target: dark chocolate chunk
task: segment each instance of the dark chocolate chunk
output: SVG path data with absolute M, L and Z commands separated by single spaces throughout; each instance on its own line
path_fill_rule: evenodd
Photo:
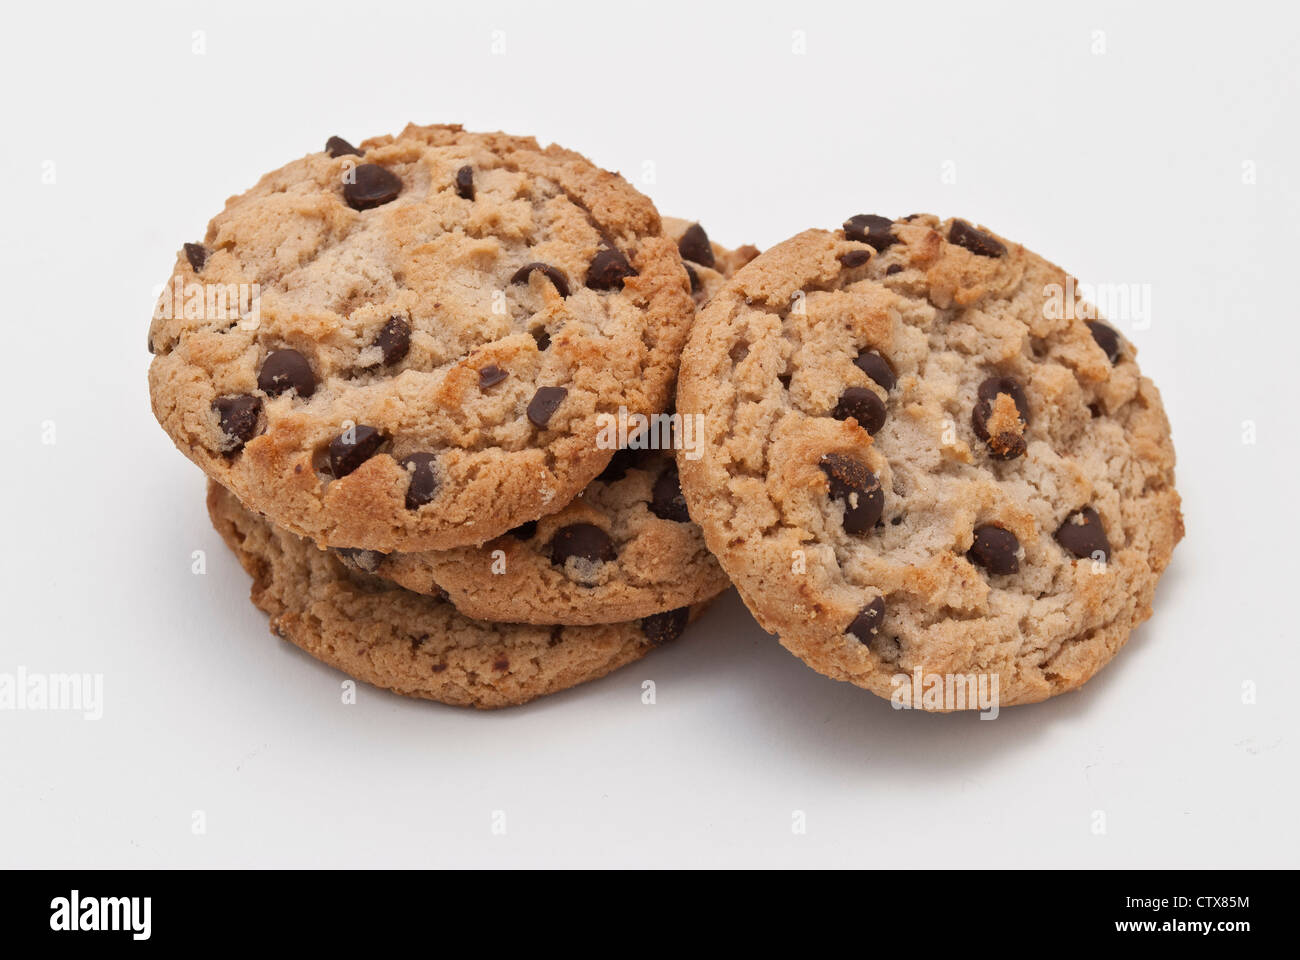
M 343 138 L 336 136 L 330 136 L 326 142 L 325 150 L 330 158 L 336 158 L 348 155 L 362 156 L 362 152 Z
M 528 419 L 538 428 L 545 429 L 551 417 L 567 395 L 567 388 L 555 386 L 543 386 L 538 388 L 528 405 L 526 413 Z
M 479 383 L 481 389 L 487 389 L 504 381 L 508 377 L 508 373 L 495 364 L 488 364 L 479 370 Z
M 376 428 L 364 425 L 356 425 L 345 430 L 331 441 L 328 450 L 330 471 L 335 478 L 341 478 L 353 472 L 376 453 L 387 438 Z
M 867 263 L 870 259 L 872 254 L 870 250 L 851 250 L 843 255 L 840 259 L 842 266 L 849 269 L 859 267 Z
M 186 257 L 194 272 L 199 273 L 205 265 L 208 254 L 207 250 L 203 245 L 195 243 L 184 243 L 184 250 Z
M 884 425 L 887 414 L 885 405 L 874 391 L 865 387 L 848 387 L 844 391 L 832 413 L 833 418 L 843 421 L 852 418 L 871 435 L 875 435 Z
M 616 551 L 612 541 L 606 532 L 592 523 L 579 523 L 560 528 L 554 535 L 550 543 L 551 561 L 554 566 L 563 566 L 568 559 L 573 558 L 588 562 L 607 562 L 616 559 Z
M 568 297 L 570 293 L 567 278 L 558 268 L 542 262 L 531 262 L 518 269 L 511 277 L 510 284 L 527 284 L 533 271 L 540 271 L 551 282 L 559 294 L 563 297 Z
M 868 350 L 862 350 L 853 363 L 874 381 L 884 388 L 887 392 L 892 390 L 896 384 L 896 376 L 890 364 L 878 353 Z
M 475 186 L 472 166 L 466 165 L 458 169 L 455 179 L 455 187 L 457 195 L 464 199 L 471 201 L 475 199 Z
M 995 435 L 991 434 L 988 424 L 998 394 L 1006 394 L 1013 400 L 1021 421 L 1027 427 L 1030 421 L 1030 408 L 1022 387 L 1014 378 L 1007 376 L 994 376 L 983 381 L 977 389 L 977 401 L 972 411 L 972 427 L 978 438 L 985 442 L 991 455 L 997 459 L 1010 460 L 1026 453 L 1026 442 L 1022 433 L 1013 431 L 1002 431 Z
M 263 363 L 258 380 L 258 387 L 270 396 L 277 396 L 290 390 L 295 390 L 300 398 L 308 398 L 315 392 L 316 378 L 306 358 L 296 350 L 288 349 L 278 349 L 270 352 Z
M 863 643 L 868 643 L 874 638 L 883 622 L 886 608 L 883 596 L 878 596 L 868 603 L 848 626 L 845 632 Z
M 648 641 L 655 646 L 662 645 L 680 637 L 689 621 L 690 607 L 684 607 L 673 610 L 654 614 L 641 620 L 641 628 Z
M 698 274 L 689 262 L 682 265 L 684 265 L 688 278 L 692 295 L 699 293 L 701 289 L 701 283 Z
M 1019 560 L 1017 554 L 1019 547 L 1018 539 L 1009 531 L 995 525 L 985 525 L 975 529 L 973 543 L 967 556 L 993 574 L 1007 574 L 1016 573 L 1019 568 Z
M 844 530 L 851 534 L 865 533 L 875 525 L 883 513 L 884 497 L 878 478 L 860 461 L 842 454 L 830 453 L 823 455 L 819 465 L 829 480 L 829 496 L 844 503 Z
M 374 345 L 379 347 L 383 358 L 384 366 L 390 366 L 399 362 L 407 356 L 410 347 L 411 329 L 408 323 L 404 319 L 395 316 L 390 317 L 374 340 Z
M 710 242 L 706 233 L 700 224 L 696 223 L 688 228 L 678 242 L 680 256 L 685 259 L 712 269 L 715 265 L 715 256 Z
M 868 243 L 878 252 L 882 252 L 896 242 L 897 238 L 893 236 L 891 229 L 893 222 L 888 218 L 876 215 L 860 214 L 848 219 L 843 225 L 846 239 Z
M 950 226 L 948 238 L 949 242 L 963 247 L 978 255 L 993 258 L 1002 257 L 1006 252 L 1006 246 L 994 237 L 980 230 L 963 220 L 957 219 Z
M 1098 321 L 1087 321 L 1086 324 L 1098 346 L 1102 349 L 1113 364 L 1117 363 L 1120 357 L 1121 342 L 1118 334 L 1113 328 L 1106 324 Z
M 352 171 L 352 182 L 345 183 L 343 190 L 344 199 L 352 208 L 361 211 L 373 208 L 387 203 L 395 199 L 402 191 L 402 182 L 398 176 L 388 169 L 377 164 L 358 164 Z
M 211 404 L 218 417 L 222 431 L 229 440 L 226 449 L 226 453 L 233 453 L 242 449 L 244 445 L 256 435 L 262 406 L 261 398 L 246 394 L 219 397 Z
M 1100 553 L 1102 561 L 1108 561 L 1111 553 L 1111 547 L 1100 517 L 1092 507 L 1084 507 L 1068 516 L 1055 534 L 1055 538 L 1062 546 L 1076 557 L 1083 559 L 1093 558 L 1094 554 Z
M 405 504 L 408 509 L 415 509 L 430 502 L 436 497 L 439 487 L 439 480 L 436 470 L 436 455 L 429 452 L 417 452 L 404 457 L 400 462 L 400 466 L 407 472 L 409 479 L 405 500 Z
M 636 272 L 622 252 L 613 247 L 605 246 L 597 252 L 590 264 L 585 281 L 587 287 L 596 290 L 607 290 L 622 289 L 625 277 L 635 276 Z
M 652 489 L 651 511 L 659 518 L 679 522 L 688 522 L 690 518 L 680 484 L 678 470 L 675 464 L 670 464 L 657 478 Z

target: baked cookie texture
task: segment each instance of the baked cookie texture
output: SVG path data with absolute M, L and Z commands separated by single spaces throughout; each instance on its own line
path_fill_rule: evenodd
M 1138 372 L 1134 347 L 1073 296 L 1062 269 L 979 226 L 920 214 L 900 221 L 860 214 L 838 231 L 809 230 L 767 251 L 734 276 L 700 313 L 684 353 L 678 389 L 678 411 L 704 413 L 703 457 L 678 462 L 691 515 L 760 624 L 819 672 L 890 697 L 896 676 L 919 671 L 952 690 L 962 675 L 996 675 L 1001 705 L 1034 702 L 1080 686 L 1109 660 L 1150 612 L 1155 585 L 1183 531 L 1169 426 L 1155 386 Z
M 346 564 L 420 593 L 447 596 L 462 614 L 481 620 L 544 624 L 596 624 L 631 620 L 709 600 L 728 587 L 730 582 L 708 549 L 699 527 L 690 522 L 671 451 L 626 449 L 618 452 L 605 471 L 560 512 L 524 525 L 480 547 L 385 555 L 372 551 L 339 551 Z
M 334 554 L 271 524 L 242 506 L 230 492 L 210 481 L 207 502 L 212 523 L 253 579 L 252 601 L 270 616 L 272 632 L 351 676 L 399 694 L 435 700 L 452 705 L 491 708 L 515 705 L 595 679 L 638 659 L 656 647 L 676 639 L 702 607 L 671 611 L 634 622 L 593 626 L 538 626 L 482 623 L 462 616 L 445 600 L 411 593 L 378 578 L 347 570 Z
M 624 448 L 615 453 L 607 468 L 561 511 L 520 526 L 483 545 L 414 553 L 340 549 L 339 556 L 353 568 L 387 578 L 416 592 L 449 597 L 462 614 L 481 620 L 546 624 L 590 624 L 630 620 L 704 601 L 724 590 L 730 584 L 688 516 L 673 455 L 661 450 Z M 703 304 L 733 272 L 759 254 L 753 245 L 731 250 L 711 241 L 699 223 L 665 216 L 662 231 L 678 247 L 691 279 L 694 298 Z
M 669 404 L 678 357 L 694 311 L 688 276 L 651 203 L 616 174 L 600 170 L 576 153 L 521 137 L 466 132 L 457 126 L 409 126 L 399 135 L 373 138 L 356 147 L 332 137 L 326 150 L 289 163 L 225 205 L 199 244 L 185 244 L 149 330 L 153 412 L 180 449 L 212 477 L 278 525 L 327 545 L 388 551 L 438 549 L 480 543 L 564 506 L 604 468 L 613 452 L 594 443 L 601 412 L 655 413 Z M 238 299 L 239 285 L 257 285 L 257 310 L 232 311 L 208 298 Z

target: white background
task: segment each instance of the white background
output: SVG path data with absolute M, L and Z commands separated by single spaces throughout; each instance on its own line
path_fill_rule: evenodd
M 1118 4 L 880 3 L 653 3 L 234 3 L 146 5 L 27 3 L 6 8 L 0 63 L 4 87 L 0 267 L 4 272 L 3 591 L 0 670 L 103 673 L 104 719 L 53 712 L 0 712 L 0 866 L 458 865 L 1297 866 L 1296 369 L 1300 339 L 1295 293 L 1300 191 L 1297 13 L 1294 4 Z M 626 175 L 670 214 L 699 219 L 719 242 L 769 245 L 809 226 L 833 227 L 853 213 L 960 215 L 989 225 L 1093 282 L 1150 284 L 1151 324 L 1121 326 L 1164 395 L 1174 429 L 1188 533 L 1156 594 L 1156 613 L 1113 664 L 1079 692 L 997 718 L 894 712 L 886 701 L 813 673 L 757 628 L 731 593 L 680 642 L 604 680 L 517 709 L 482 715 L 361 688 L 357 705 L 340 704 L 340 675 L 268 635 L 265 617 L 247 603 L 248 580 L 207 524 L 201 475 L 173 447 L 149 414 L 144 340 L 154 288 L 227 198 L 336 133 L 357 142 L 414 120 L 525 133 L 567 145 Z M 643 680 L 657 682 L 658 704 L 641 704 Z M 190 573 L 194 550 L 207 551 L 207 574 Z M 506 835 L 491 833 L 494 810 L 506 814 Z M 194 811 L 205 813 L 207 834 L 191 833 Z M 794 811 L 805 811 L 807 833 L 792 832 Z

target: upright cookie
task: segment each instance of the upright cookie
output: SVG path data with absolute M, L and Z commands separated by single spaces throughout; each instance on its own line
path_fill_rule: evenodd
M 270 173 L 213 219 L 202 243 L 185 244 L 151 326 L 151 394 L 155 414 L 181 450 L 240 499 L 278 524 L 325 545 L 383 550 L 437 549 L 479 543 L 562 507 L 602 470 L 612 454 L 595 443 L 600 413 L 661 411 L 669 401 L 678 356 L 694 309 L 684 268 L 651 203 L 619 177 L 556 145 L 543 150 L 530 138 L 468 133 L 455 126 L 407 127 L 399 136 L 373 138 L 356 147 L 332 137 L 325 149 Z
M 480 547 L 385 555 L 370 551 L 339 551 L 349 566 L 390 579 L 415 592 L 447 596 L 462 614 L 482 620 L 547 624 L 593 624 L 628 621 L 706 601 L 724 590 L 730 583 L 706 546 L 701 532 L 688 516 L 672 454 L 661 450 L 620 450 L 605 471 L 562 511 L 522 526 Z
M 1155 585 L 1183 531 L 1168 423 L 1156 388 L 1137 370 L 1134 347 L 1076 298 L 1065 272 L 1023 248 L 964 221 L 915 216 L 899 221 L 859 214 L 834 233 L 812 229 L 770 249 L 739 272 L 700 314 L 683 357 L 677 409 L 705 414 L 701 460 L 680 460 L 682 482 L 692 517 L 760 623 L 815 669 L 887 697 L 919 675 L 940 697 L 917 705 L 938 710 L 966 706 L 953 696 L 983 676 L 1004 705 L 1040 700 L 1081 685 L 1111 658 L 1150 611 Z
M 636 622 L 587 627 L 533 626 L 481 623 L 462 616 L 446 601 L 405 591 L 380 579 L 350 572 L 334 555 L 255 516 L 218 484 L 209 484 L 208 507 L 213 524 L 253 579 L 252 601 L 270 615 L 272 632 L 355 678 L 403 694 L 461 706 L 491 708 L 514 705 L 597 678 L 678 637 L 701 607 L 671 611 Z

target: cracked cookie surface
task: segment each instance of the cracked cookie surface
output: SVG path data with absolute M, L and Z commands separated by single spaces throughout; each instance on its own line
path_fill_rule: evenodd
M 370 139 L 356 147 L 332 137 L 326 148 L 270 173 L 213 219 L 201 243 L 185 244 L 150 327 L 150 392 L 155 415 L 183 452 L 251 507 L 285 527 L 325 545 L 389 551 L 439 549 L 478 543 L 561 508 L 604 468 L 612 453 L 594 443 L 601 412 L 657 412 L 669 402 L 680 348 L 693 315 L 688 276 L 651 203 L 619 177 L 556 145 L 542 150 L 531 138 L 469 133 L 453 126 L 407 127 L 401 134 Z
M 538 626 L 484 623 L 461 616 L 447 601 L 406 591 L 384 580 L 350 571 L 333 555 L 251 513 L 221 486 L 210 482 L 207 504 L 214 526 L 253 579 L 251 600 L 270 616 L 271 631 L 350 676 L 403 695 L 430 699 L 453 705 L 492 708 L 515 705 L 600 677 L 677 638 L 702 607 L 676 610 L 632 622 L 597 626 Z
M 818 671 L 890 697 L 897 677 L 919 671 L 943 684 L 936 709 L 951 709 L 962 675 L 996 677 L 1000 704 L 1030 703 L 1081 685 L 1112 657 L 1149 613 L 1156 584 L 1183 532 L 1169 427 L 1156 387 L 1137 370 L 1134 346 L 1074 297 L 1065 272 L 1035 254 L 965 221 L 918 215 L 899 221 L 859 214 L 835 232 L 809 230 L 765 252 L 733 277 L 700 313 L 682 358 L 677 409 L 705 414 L 701 460 L 678 460 L 690 513 L 761 625 Z

